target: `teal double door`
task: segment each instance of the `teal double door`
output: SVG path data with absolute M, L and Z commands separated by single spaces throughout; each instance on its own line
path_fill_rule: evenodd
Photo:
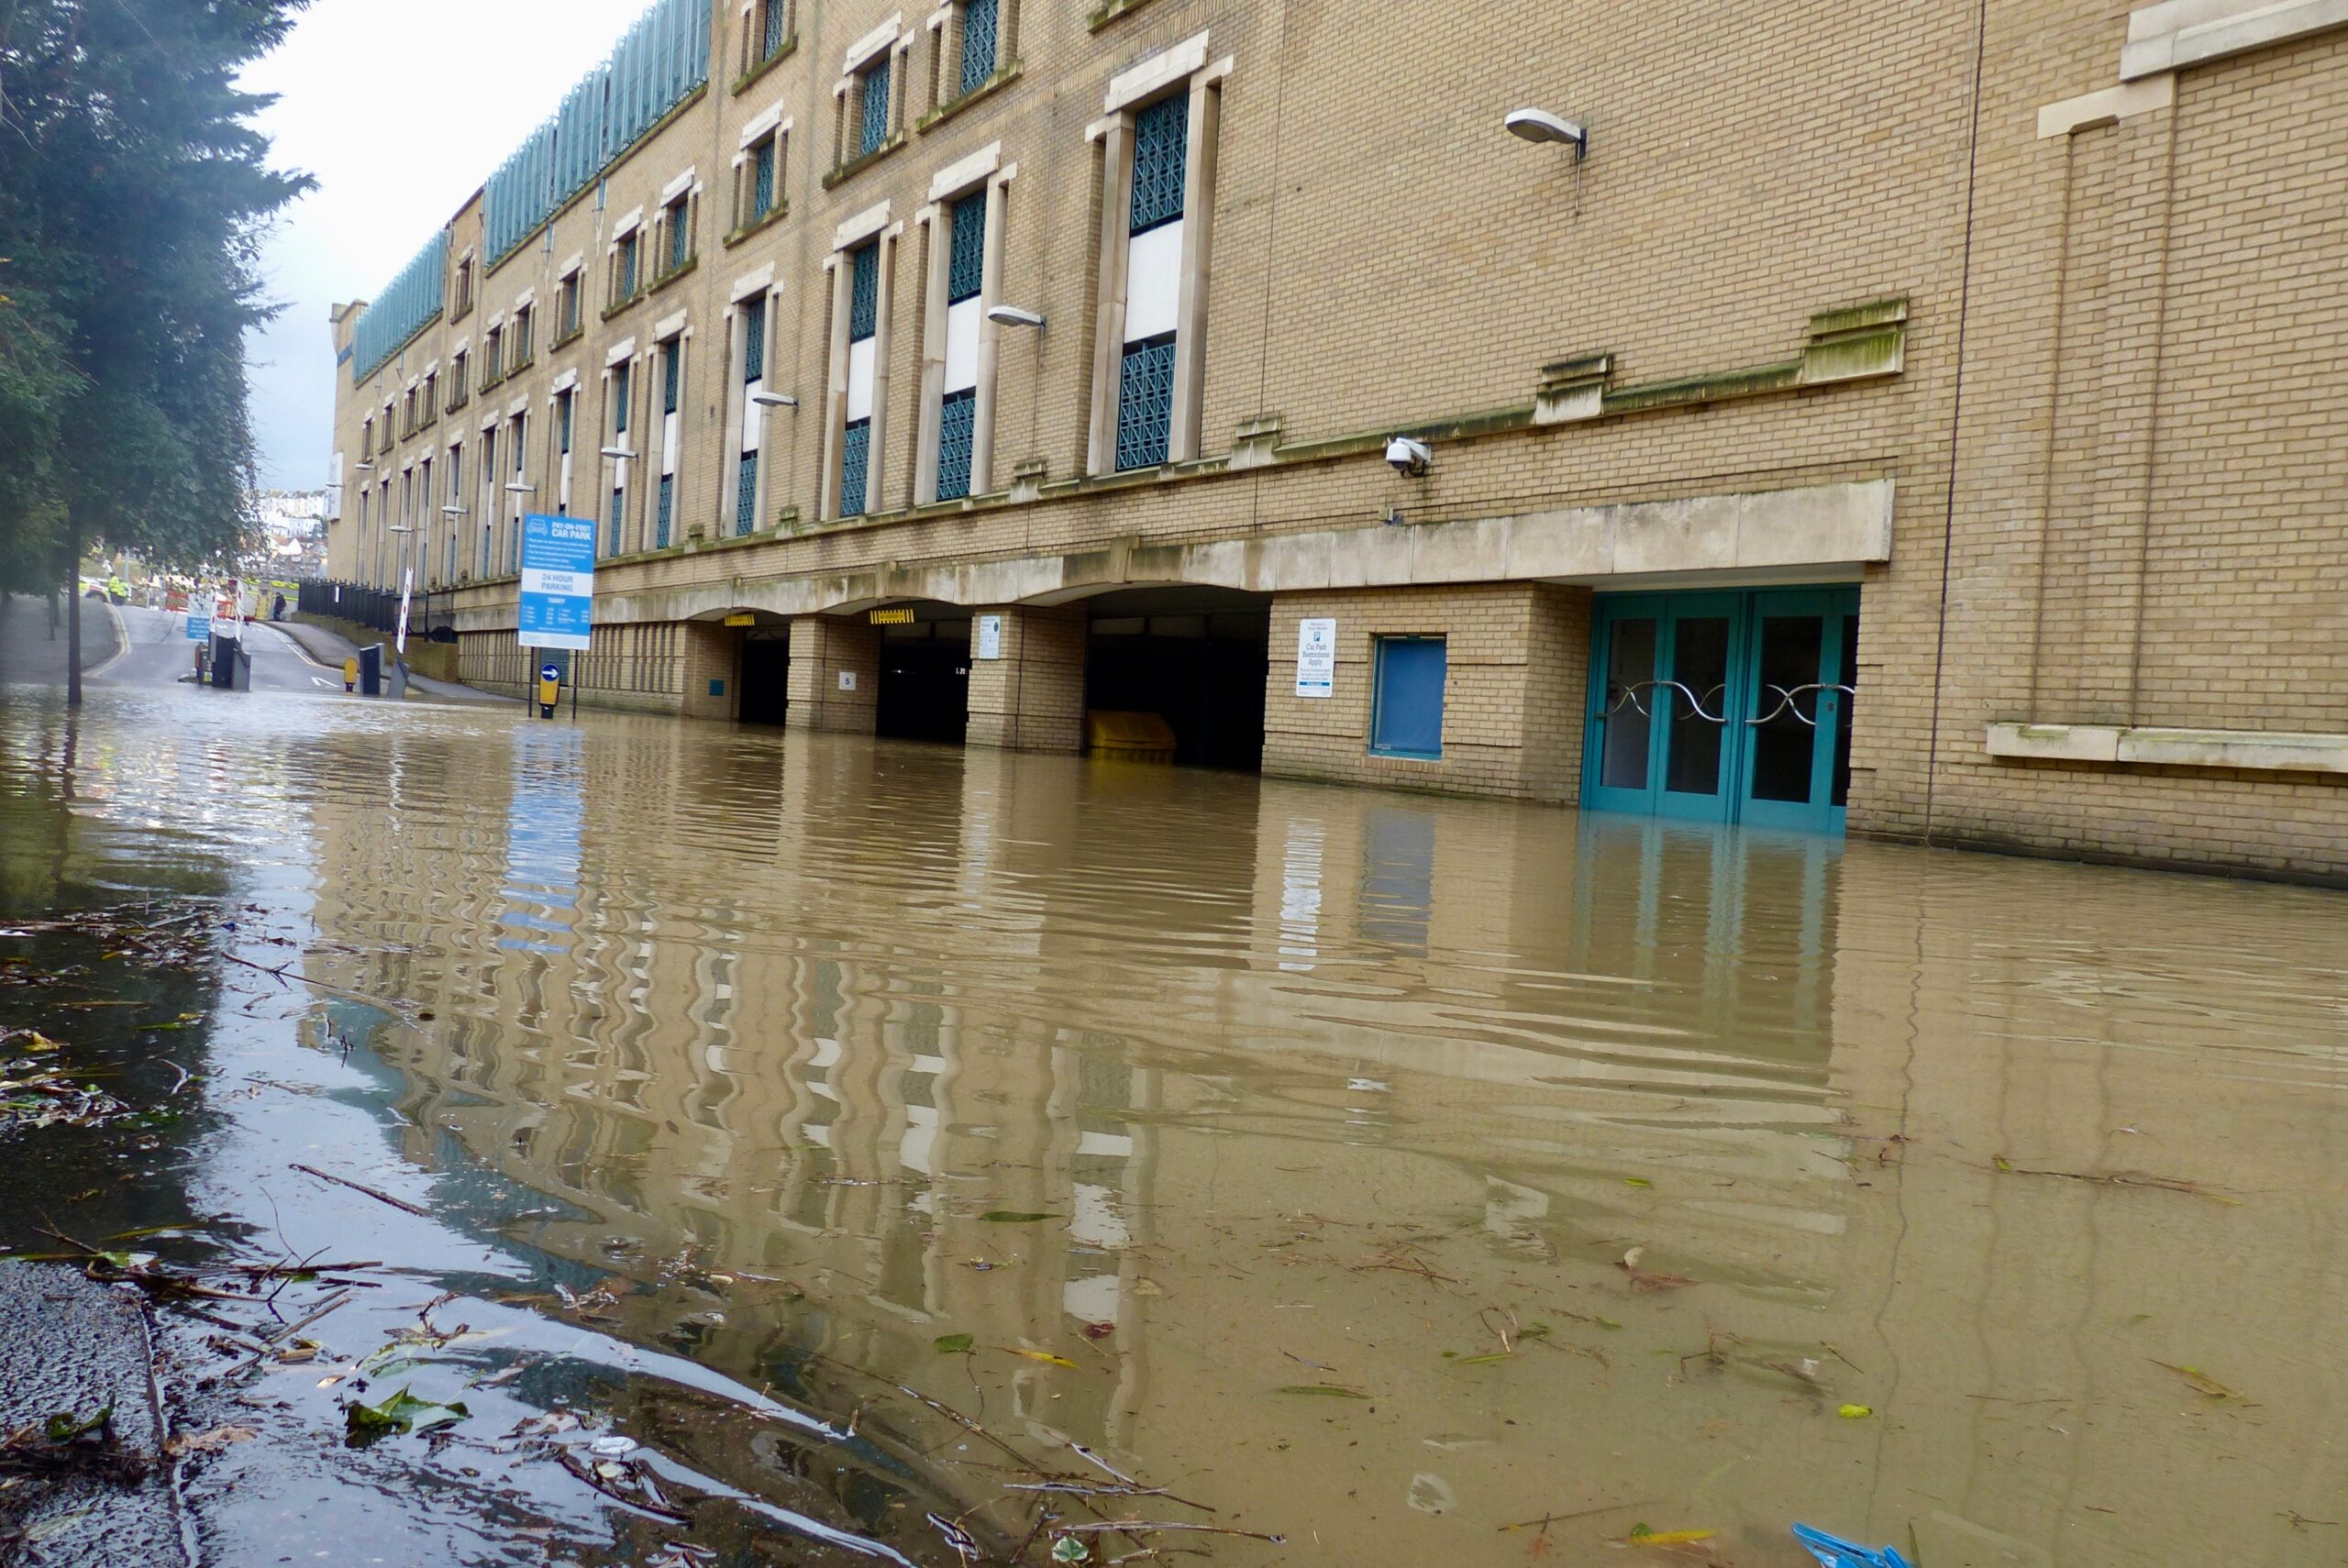
M 1843 831 L 1848 795 L 1859 603 L 1855 587 L 1599 596 L 1595 605 L 1583 803 L 1592 810 L 1830 833 Z

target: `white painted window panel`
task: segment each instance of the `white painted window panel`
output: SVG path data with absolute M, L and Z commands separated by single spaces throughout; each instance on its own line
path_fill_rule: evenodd
M 739 450 L 744 453 L 755 453 L 760 449 L 764 411 L 753 400 L 764 391 L 763 380 L 746 382 L 743 398 Z
M 339 450 L 331 456 L 327 517 L 332 521 L 340 521 L 344 515 L 344 488 L 345 455 Z
M 563 511 L 568 512 L 571 501 L 574 453 L 566 452 L 561 455 L 559 485 L 559 504 Z
M 1176 331 L 1179 318 L 1179 302 L 1184 220 L 1177 220 L 1130 239 L 1125 338 L 1129 344 Z
M 877 338 L 867 338 L 851 344 L 849 356 L 847 419 L 851 423 L 870 417 L 872 411 L 877 348 Z
M 950 305 L 947 316 L 944 390 L 949 393 L 975 388 L 978 381 L 978 352 L 981 321 L 980 298 L 973 297 Z
M 672 476 L 676 471 L 681 442 L 681 415 L 674 414 L 663 415 L 663 464 L 661 471 L 664 476 Z

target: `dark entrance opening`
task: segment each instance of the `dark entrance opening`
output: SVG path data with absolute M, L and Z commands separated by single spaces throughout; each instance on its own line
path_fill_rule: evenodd
M 1087 664 L 1087 710 L 1157 713 L 1173 729 L 1179 764 L 1254 771 L 1262 767 L 1271 596 L 1215 589 L 1169 588 L 1123 591 L 1091 600 Z
M 967 731 L 971 624 L 969 611 L 940 605 L 918 605 L 872 613 L 877 617 L 905 617 L 880 624 L 880 682 L 877 697 L 876 733 L 882 737 L 962 744 Z
M 786 723 L 788 706 L 789 635 L 787 627 L 751 627 L 742 632 L 737 679 L 738 703 L 737 717 L 742 723 L 778 726 Z

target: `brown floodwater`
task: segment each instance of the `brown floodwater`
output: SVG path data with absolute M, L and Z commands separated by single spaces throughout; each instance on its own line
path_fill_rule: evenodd
M 77 732 L 76 829 L 136 888 L 201 862 L 292 934 L 296 1003 L 234 1037 L 238 1073 L 283 1077 L 294 1055 L 382 1135 L 305 1134 L 301 1105 L 214 1077 L 213 1114 L 273 1118 L 267 1145 L 461 1212 L 444 1270 L 526 1254 L 548 1282 L 543 1312 L 883 1441 L 1015 1543 L 1045 1496 L 1071 1521 L 1126 1518 L 1217 1527 L 1153 1540 L 1228 1563 L 1798 1562 L 1793 1520 L 1913 1553 L 1922 1564 L 2342 1564 L 2347 1554 L 2348 1447 L 2348 897 L 2313 890 L 1711 829 L 1145 767 L 605 716 L 544 724 L 514 711 L 99 688 Z M 53 773 L 68 731 L 53 705 L 1 714 L 10 786 Z M 261 1206 L 227 1138 L 190 1179 L 216 1209 Z M 1135 1479 L 1136 1497 L 1016 1491 L 1035 1472 Z M 1682 1549 L 1608 1547 L 1640 1529 L 1719 1532 Z M 338 1223 L 405 1222 L 353 1198 Z M 657 1445 L 660 1410 L 618 1412 Z M 1095 1533 L 1102 1562 L 1145 1542 Z

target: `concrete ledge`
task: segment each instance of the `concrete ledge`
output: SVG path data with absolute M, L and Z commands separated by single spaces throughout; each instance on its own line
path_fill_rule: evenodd
M 2012 760 L 2138 765 L 2243 770 L 2348 774 L 2348 734 L 2247 732 L 2182 729 L 2000 723 L 1988 725 L 1986 749 L 1992 757 Z
M 2348 0 L 2164 0 L 2132 11 L 2119 73 L 2126 83 L 2260 49 L 2348 24 Z
M 2041 107 L 2038 116 L 2038 137 L 2043 139 L 2069 136 L 2082 130 L 2117 123 L 2119 120 L 2173 106 L 2175 94 L 2175 75 L 2165 72 L 2144 81 L 2121 84 Z
M 1063 555 L 884 566 L 842 573 L 746 578 L 597 595 L 597 624 L 703 620 L 747 609 L 783 615 L 847 614 L 904 601 L 932 601 L 969 607 L 1052 606 L 1135 586 L 1206 586 L 1267 593 L 1534 581 L 1597 586 L 1663 572 L 1842 574 L 1890 558 L 1895 481 L 1886 479 L 1775 491 L 1715 493 L 1672 500 L 1562 509 L 1460 522 L 1359 527 L 1189 544 L 1146 544 L 1130 537 Z M 483 596 L 461 602 L 456 623 L 460 633 L 511 630 L 511 601 Z

